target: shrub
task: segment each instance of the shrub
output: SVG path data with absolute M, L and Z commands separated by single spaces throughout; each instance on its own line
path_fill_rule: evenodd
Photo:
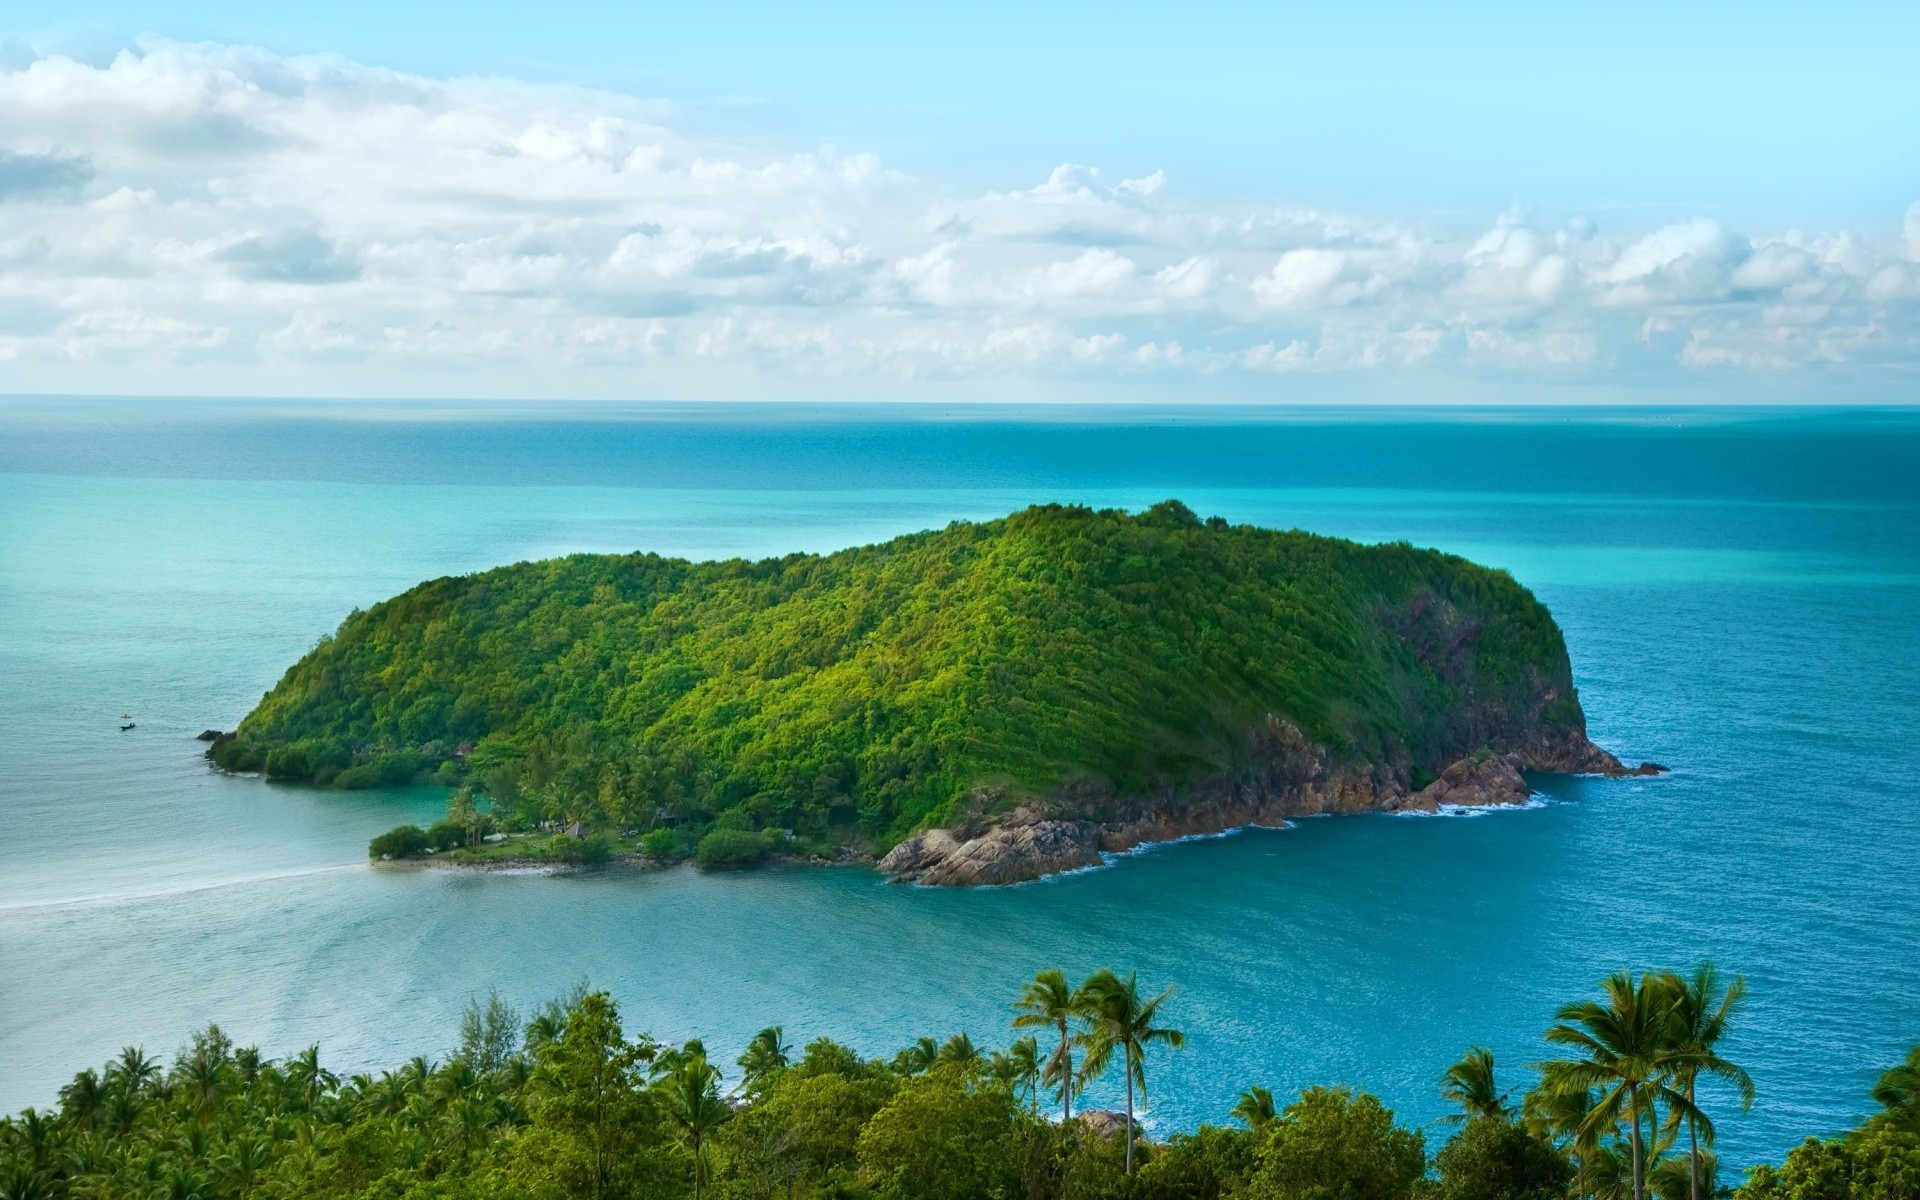
M 715 829 L 702 838 L 695 855 L 695 862 L 704 869 L 736 869 L 751 866 L 764 859 L 768 851 L 767 840 L 758 834 L 736 829 Z
M 585 838 L 577 838 L 563 834 L 550 839 L 547 844 L 548 857 L 567 864 L 597 866 L 606 863 L 611 856 L 611 844 L 605 833 L 595 833 Z
M 443 820 L 430 827 L 426 832 L 426 837 L 433 850 L 442 851 L 464 846 L 468 837 L 466 829 L 455 823 Z
M 417 857 L 425 853 L 431 843 L 428 832 L 415 825 L 403 824 L 371 840 L 369 847 L 369 857 L 375 859 L 396 859 Z
M 641 839 L 641 850 L 650 857 L 663 860 L 670 860 L 682 857 L 682 840 L 680 834 L 675 829 L 663 827 L 651 831 Z

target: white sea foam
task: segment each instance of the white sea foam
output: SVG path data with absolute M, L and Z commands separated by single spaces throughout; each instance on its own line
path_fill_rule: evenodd
M 1405 810 L 1381 815 L 1399 818 L 1473 818 L 1501 812 L 1533 810 L 1558 803 L 1539 793 L 1530 793 L 1528 799 L 1520 804 L 1470 805 L 1459 805 L 1441 804 L 1436 811 Z

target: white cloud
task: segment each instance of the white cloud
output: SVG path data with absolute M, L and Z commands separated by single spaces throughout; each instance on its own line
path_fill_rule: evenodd
M 1418 369 L 1574 375 L 1605 371 L 1623 359 L 1681 369 L 1911 368 L 1920 354 L 1920 202 L 1880 229 L 1744 234 L 1708 217 L 1603 235 L 1584 218 L 1544 227 L 1517 211 L 1465 226 L 1190 199 L 1162 171 L 1114 181 L 1092 165 L 1060 164 L 1045 177 L 969 194 L 833 147 L 781 151 L 683 137 L 668 107 L 616 93 L 497 80 L 433 80 L 326 57 L 291 58 L 243 47 L 157 43 L 97 65 L 51 56 L 0 72 L 0 349 L 13 387 L 56 388 L 117 379 L 144 390 L 218 390 L 240 379 L 311 393 L 308 370 L 391 394 L 394 378 L 513 382 L 563 395 L 673 384 L 676 394 L 778 394 L 798 379 L 936 380 Z

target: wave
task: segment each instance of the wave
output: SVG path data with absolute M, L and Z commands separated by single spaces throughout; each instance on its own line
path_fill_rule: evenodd
M 1408 810 L 1379 814 L 1390 817 L 1416 819 L 1449 818 L 1474 818 L 1502 812 L 1524 811 L 1548 807 L 1561 803 L 1540 793 L 1530 793 L 1527 800 L 1520 804 L 1470 805 L 1440 804 L 1435 812 Z
M 349 871 L 369 869 L 366 863 L 347 863 L 287 869 L 213 880 L 203 880 L 149 888 L 92 894 L 83 896 L 28 900 L 0 903 L 0 916 L 41 911 L 96 907 L 159 899 L 258 883 Z

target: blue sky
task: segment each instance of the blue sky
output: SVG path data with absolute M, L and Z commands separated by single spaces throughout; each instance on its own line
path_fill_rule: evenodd
M 0 122 L 0 195 L 16 180 L 0 229 L 34 245 L 46 287 L 0 289 L 0 355 L 21 386 L 111 390 L 136 373 L 194 391 L 316 385 L 330 390 L 745 394 L 913 391 L 922 383 L 1095 391 L 1183 366 L 1212 389 L 1243 371 L 1301 367 L 1325 393 L 1390 391 L 1359 376 L 1444 379 L 1448 391 L 1558 385 L 1710 390 L 1745 371 L 1760 389 L 1899 397 L 1913 379 L 1920 294 L 1920 5 L 1177 5 L 406 5 L 202 2 L 13 0 L 0 24 L 15 106 Z M 598 155 L 619 180 L 580 176 L 601 228 L 532 178 L 474 174 L 462 209 L 395 185 L 396 164 L 465 153 L 444 138 L 452 110 L 521 157 Z M 131 308 L 87 310 L 101 274 L 154 282 Z M 789 164 L 781 185 L 732 190 L 699 163 L 758 173 Z M 372 121 L 434 145 L 369 147 L 347 127 Z M 485 379 L 433 356 L 492 350 Z M 460 270 L 423 266 L 434 253 L 474 255 Z M 321 194 L 354 176 L 370 202 Z M 257 101 L 299 89 L 304 110 Z M 611 121 L 623 160 L 594 140 Z M 330 163 L 293 145 L 332 144 Z M 376 330 L 349 313 L 379 307 Z

